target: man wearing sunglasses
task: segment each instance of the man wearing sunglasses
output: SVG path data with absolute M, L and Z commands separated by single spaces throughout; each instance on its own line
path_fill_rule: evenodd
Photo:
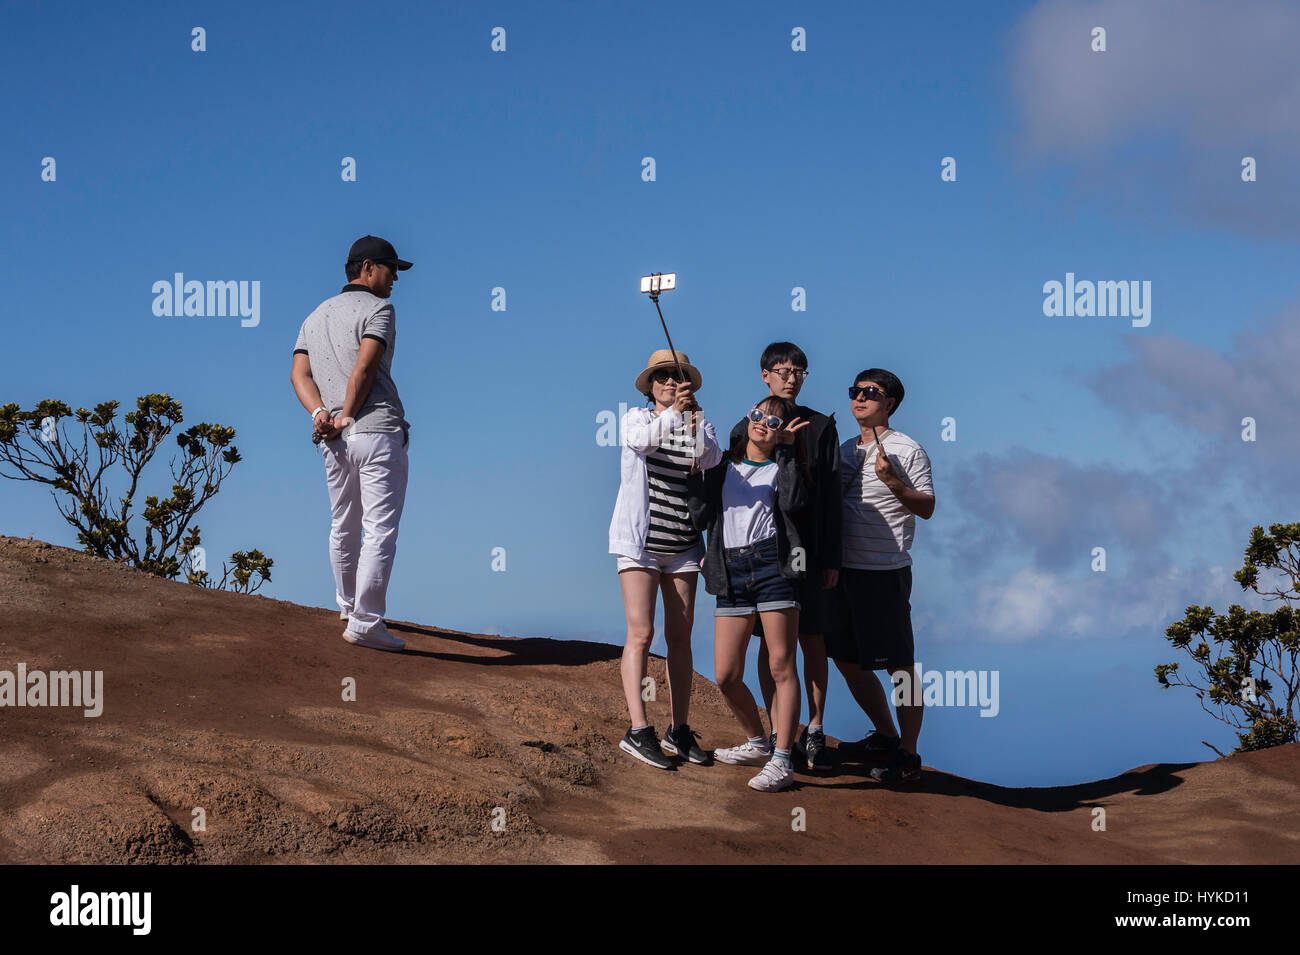
M 298 398 L 313 420 L 313 436 L 324 459 L 332 516 L 330 555 L 341 619 L 349 621 L 342 638 L 351 644 L 380 650 L 401 651 L 405 641 L 389 632 L 385 624 L 386 594 L 393 562 L 408 476 L 408 424 L 391 372 L 396 335 L 394 307 L 389 300 L 399 270 L 410 269 L 413 263 L 400 259 L 389 241 L 367 235 L 352 245 L 345 267 L 348 282 L 340 293 L 322 302 L 303 322 L 294 350 L 291 379 Z
M 923 712 L 920 692 L 903 695 L 897 707 L 899 730 L 895 728 L 886 693 L 874 670 L 886 669 L 890 675 L 909 674 L 909 688 L 916 688 L 913 632 L 910 619 L 911 553 L 916 515 L 929 520 L 935 507 L 930 460 L 917 441 L 891 428 L 889 420 L 905 396 L 901 381 L 886 369 L 872 368 L 859 373 L 849 390 L 850 408 L 861 432 L 845 441 L 840 449 L 843 496 L 843 549 L 840 575 L 826 639 L 827 648 L 855 698 L 876 729 L 858 744 L 842 744 L 841 755 L 855 749 L 886 763 L 871 770 L 872 777 L 886 783 L 911 783 L 920 780 L 922 762 L 916 750 Z
M 823 771 L 832 768 L 823 729 L 828 677 L 827 651 L 823 637 L 825 609 L 840 568 L 841 486 L 839 479 L 839 439 L 834 419 L 796 402 L 808 373 L 807 355 L 792 342 L 774 342 L 764 349 L 760 360 L 761 376 L 771 395 L 796 403 L 795 416 L 809 422 L 802 435 L 813 480 L 808 504 L 797 516 L 801 546 L 805 549 L 806 575 L 797 588 L 800 605 L 799 642 L 804 654 L 804 674 L 809 713 L 808 726 L 796 743 L 810 770 Z M 770 714 L 776 689 L 765 643 L 760 642 L 757 674 L 765 706 Z M 744 433 L 749 422 L 743 418 L 733 429 L 732 438 Z M 756 624 L 755 634 L 762 636 L 761 621 Z

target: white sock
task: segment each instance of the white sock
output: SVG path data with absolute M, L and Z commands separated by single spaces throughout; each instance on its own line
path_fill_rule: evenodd
M 765 750 L 769 750 L 769 738 L 762 736 L 750 737 L 748 741 L 756 747 Z

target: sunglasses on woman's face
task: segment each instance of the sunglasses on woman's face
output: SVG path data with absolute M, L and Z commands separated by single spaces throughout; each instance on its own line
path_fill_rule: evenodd
M 781 429 L 784 423 L 782 418 L 775 415 L 767 414 L 755 407 L 748 414 L 748 419 L 752 422 L 762 424 L 769 429 L 774 431 Z
M 868 386 L 862 387 L 852 386 L 848 389 L 849 397 L 854 400 L 861 398 L 861 400 L 879 400 L 886 397 L 885 393 L 875 386 Z
M 653 374 L 652 381 L 658 384 L 665 384 L 671 382 L 677 383 L 676 373 L 672 371 L 658 371 Z

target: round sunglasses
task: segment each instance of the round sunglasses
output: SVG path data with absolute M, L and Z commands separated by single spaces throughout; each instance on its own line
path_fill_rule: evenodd
M 752 422 L 762 424 L 770 430 L 780 430 L 784 423 L 783 419 L 775 415 L 766 414 L 756 407 L 750 410 L 747 417 Z

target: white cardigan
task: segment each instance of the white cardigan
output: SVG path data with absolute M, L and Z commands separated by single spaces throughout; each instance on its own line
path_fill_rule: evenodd
M 621 482 L 609 531 L 609 552 L 637 559 L 645 557 L 645 544 L 649 522 L 649 493 L 646 454 L 661 446 L 664 439 L 678 424 L 682 416 L 672 407 L 657 415 L 649 407 L 629 408 L 622 421 Z M 698 467 L 704 471 L 720 462 L 724 453 L 717 443 L 714 426 L 700 413 L 697 417 Z

